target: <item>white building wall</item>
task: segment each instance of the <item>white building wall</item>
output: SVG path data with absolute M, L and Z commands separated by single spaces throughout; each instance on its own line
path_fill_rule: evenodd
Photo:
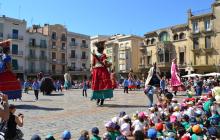
M 0 39 L 4 40 L 11 39 L 11 42 L 10 51 L 12 59 L 16 59 L 18 63 L 18 69 L 13 71 L 16 73 L 20 73 L 20 74 L 24 73 L 24 69 L 25 65 L 24 56 L 25 47 L 26 27 L 26 21 L 24 20 L 20 20 L 12 18 L 8 18 L 8 17 L 3 16 L 1 17 L 0 18 L 0 32 L 3 33 L 3 38 Z M 18 53 L 14 54 L 12 54 L 12 46 L 13 44 L 18 45 Z M 16 34 L 16 37 L 12 35 L 13 29 L 18 30 L 18 37 Z

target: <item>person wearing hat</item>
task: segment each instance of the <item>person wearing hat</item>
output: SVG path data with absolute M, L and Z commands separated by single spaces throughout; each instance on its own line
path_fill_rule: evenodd
M 174 91 L 175 96 L 177 92 L 178 91 L 185 91 L 185 88 L 182 82 L 181 83 L 180 75 L 180 71 L 176 63 L 177 63 L 177 59 L 176 58 L 172 60 L 171 71 L 171 81 L 172 91 Z
M 89 132 L 86 130 L 82 130 L 81 133 L 81 135 L 79 139 L 77 140 L 89 140 Z
M 21 85 L 14 73 L 12 72 L 12 68 L 11 63 L 12 59 L 10 55 L 9 57 L 10 49 L 10 40 L 5 40 L 7 41 L 0 42 L 0 46 L 2 49 L 2 51 L 0 55 L 0 90 L 2 93 L 7 95 L 8 97 L 8 99 L 21 99 L 22 93 L 21 95 L 22 91 Z M 11 84 L 8 84 L 9 83 Z
M 34 134 L 31 138 L 31 140 L 41 140 L 40 136 L 35 134 L 35 136 Z
M 192 140 L 204 139 L 203 138 L 204 136 L 202 132 L 203 132 L 203 131 L 200 125 L 198 123 L 196 126 L 195 124 L 192 128 L 193 133 L 191 139 Z
M 131 120 L 128 115 L 126 115 L 123 117 L 124 121 L 124 122 L 121 126 L 120 130 L 122 135 L 126 136 L 130 136 L 131 134 L 131 125 L 130 124 Z
M 165 127 L 164 136 L 167 138 L 176 138 L 176 133 L 173 129 L 173 124 L 170 122 L 166 122 L 165 126 L 167 127 Z
M 55 137 L 54 139 L 53 135 L 50 134 L 46 136 L 45 140 L 55 140 Z
M 154 128 L 150 128 L 147 132 L 147 137 L 152 140 L 156 140 L 157 136 L 157 130 Z
M 112 140 L 114 139 L 115 140 L 117 136 L 116 137 L 115 128 L 116 124 L 114 124 L 114 123 L 110 121 L 105 124 L 106 130 L 108 134 Z
M 181 123 L 184 127 L 186 131 L 188 129 L 190 128 L 189 120 L 189 116 L 186 114 L 185 114 L 182 116 Z
M 105 44 L 105 41 L 101 41 L 94 44 L 97 48 L 97 54 L 93 53 L 92 70 L 92 90 L 93 90 L 92 94 L 91 99 L 96 99 L 97 101 L 97 105 L 101 105 L 101 107 L 104 103 L 104 100 L 107 98 L 113 98 L 113 95 L 112 82 L 110 78 L 110 73 L 109 75 L 108 68 L 112 65 L 107 59 L 107 58 L 106 54 L 103 53 Z
M 164 128 L 163 123 L 158 123 L 155 125 L 155 129 L 157 130 L 157 138 L 159 138 L 163 136 L 163 126 Z
M 71 135 L 70 131 L 66 130 L 62 133 L 62 140 L 70 140 L 71 139 Z
M 93 127 L 91 131 L 92 135 L 91 139 L 89 140 L 101 140 L 101 137 L 99 137 L 99 129 L 97 127 Z

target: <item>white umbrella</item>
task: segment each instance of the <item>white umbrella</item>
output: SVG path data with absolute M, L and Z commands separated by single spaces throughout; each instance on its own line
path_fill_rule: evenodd
M 203 75 L 206 76 L 220 76 L 220 73 L 212 72 L 214 73 L 210 73 Z
M 182 76 L 182 77 L 186 78 L 187 77 L 195 77 L 197 76 L 200 77 L 204 75 L 198 74 L 193 73 L 195 74 L 190 74 Z

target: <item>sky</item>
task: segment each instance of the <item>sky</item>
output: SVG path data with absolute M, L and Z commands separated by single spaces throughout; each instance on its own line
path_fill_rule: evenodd
M 146 33 L 154 30 L 171 26 L 179 24 L 187 23 L 187 10 L 191 8 L 193 12 L 194 11 L 202 11 L 205 9 L 209 9 L 214 0 L 0 0 L 0 15 L 4 15 L 15 18 L 25 19 L 29 27 L 33 24 L 38 24 L 42 25 L 46 23 L 53 24 L 62 24 L 66 26 L 69 31 L 80 33 L 92 36 L 95 35 L 102 35 L 125 34 L 133 34 L 137 35 L 142 36 Z

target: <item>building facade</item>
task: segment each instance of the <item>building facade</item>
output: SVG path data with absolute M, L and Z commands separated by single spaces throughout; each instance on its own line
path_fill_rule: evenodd
M 49 75 L 50 71 L 49 66 L 49 57 L 48 59 L 49 53 L 48 43 L 49 41 L 48 36 L 46 36 L 40 33 L 35 32 L 31 32 L 27 31 L 26 43 L 25 50 L 25 76 L 26 74 L 27 78 L 32 77 L 36 77 L 37 73 L 42 72 L 46 75 Z
M 120 74 L 117 76 L 127 77 L 130 70 L 133 70 L 134 73 L 137 74 L 139 73 L 138 64 L 140 63 L 138 63 L 140 59 L 140 53 L 139 49 L 143 41 L 143 38 L 138 36 L 132 35 L 122 35 L 118 34 L 118 35 L 111 36 L 106 43 L 106 54 L 108 58 L 112 63 L 112 69 L 114 69 L 117 74 Z
M 25 20 L 21 20 L 7 17 L 4 14 L 1 18 L 0 16 L 0 41 L 9 39 L 11 40 L 10 53 L 10 54 L 12 58 L 12 68 L 14 72 L 15 73 L 16 73 L 18 77 L 23 79 L 24 75 L 24 68 L 25 64 L 24 57 L 25 46 L 26 28 L 27 24 Z
M 146 73 L 155 61 L 161 70 L 163 75 L 170 77 L 170 70 L 172 59 L 176 58 L 181 71 L 181 75 L 183 75 L 191 72 L 200 73 L 206 73 L 210 72 L 219 71 L 220 57 L 219 52 L 220 54 L 220 37 L 220 2 L 216 0 L 209 12 L 204 14 L 191 12 L 191 10 L 188 11 L 188 19 L 187 24 L 183 24 L 161 29 L 146 33 L 144 43 L 140 49 L 141 54 L 141 58 L 139 62 L 139 70 Z
M 82 79 L 84 75 L 85 76 L 89 76 L 90 74 L 90 54 L 91 56 L 90 49 L 90 36 L 85 35 L 72 32 L 68 32 L 67 35 L 67 68 L 70 73 L 70 74 L 72 77 L 72 79 Z

